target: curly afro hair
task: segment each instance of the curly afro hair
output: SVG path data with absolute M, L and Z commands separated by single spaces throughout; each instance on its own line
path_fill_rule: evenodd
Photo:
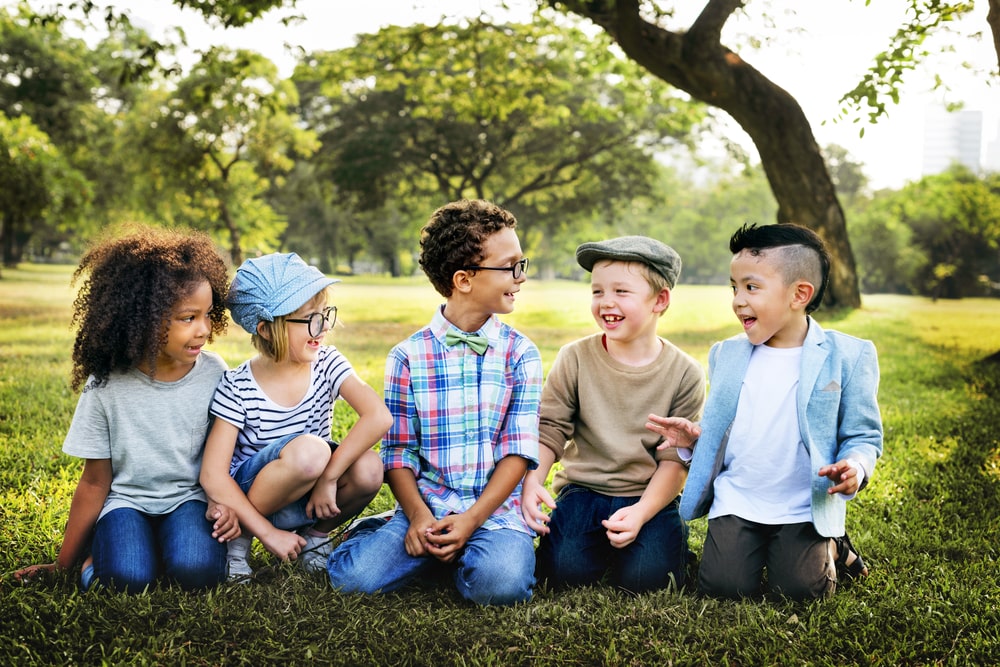
M 478 264 L 483 258 L 483 243 L 491 235 L 506 228 L 516 228 L 517 221 L 513 214 L 497 205 L 483 200 L 459 200 L 448 204 L 436 210 L 421 231 L 419 264 L 437 291 L 446 298 L 451 296 L 453 289 L 452 280 L 455 272 L 467 266 Z
M 72 388 L 77 391 L 92 374 L 98 386 L 105 383 L 112 372 L 123 372 L 140 364 L 155 369 L 157 357 L 166 341 L 167 327 L 172 308 L 179 299 L 189 295 L 201 283 L 207 281 L 212 288 L 211 329 L 208 341 L 225 332 L 228 322 L 224 302 L 228 281 L 228 266 L 210 238 L 204 233 L 139 227 L 130 229 L 124 236 L 103 240 L 87 251 L 73 275 L 72 284 L 84 277 L 73 305 L 72 325 L 78 328 L 73 349 Z

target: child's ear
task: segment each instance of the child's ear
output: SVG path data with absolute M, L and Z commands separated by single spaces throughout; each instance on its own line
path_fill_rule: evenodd
M 270 332 L 267 322 L 262 320 L 258 322 L 256 330 L 257 335 L 266 340 L 270 340 L 269 334 Z
M 463 269 L 455 272 L 452 277 L 452 283 L 454 291 L 466 293 L 470 291 L 472 287 L 471 278 L 471 273 L 468 271 Z
M 653 308 L 653 313 L 662 313 L 669 307 L 671 294 L 669 288 L 663 288 L 656 296 Z
M 794 286 L 794 291 L 792 303 L 792 308 L 800 308 L 804 310 L 812 300 L 815 294 L 815 288 L 811 283 L 804 281 L 798 281 Z

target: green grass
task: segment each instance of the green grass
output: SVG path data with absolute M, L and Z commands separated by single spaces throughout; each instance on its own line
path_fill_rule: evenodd
M 8 574 L 20 566 L 54 559 L 81 464 L 59 452 L 77 397 L 67 388 L 72 333 L 69 327 L 69 267 L 28 266 L 4 271 L 0 286 L 0 546 L 0 664 L 271 664 L 275 663 L 457 665 L 758 665 L 781 664 L 974 665 L 1000 663 L 1000 444 L 1000 362 L 983 360 L 1000 349 L 1000 303 L 986 300 L 938 302 L 899 296 L 868 296 L 861 311 L 821 318 L 824 325 L 875 340 L 882 370 L 880 400 L 886 428 L 885 454 L 867 490 L 849 507 L 848 524 L 854 541 L 871 567 L 871 576 L 821 603 L 704 600 L 688 589 L 633 596 L 600 585 L 561 593 L 539 589 L 530 604 L 484 610 L 461 602 L 449 586 L 419 588 L 381 597 L 342 596 L 290 566 L 274 566 L 259 550 L 254 557 L 262 573 L 252 586 L 225 587 L 198 595 L 163 588 L 140 596 L 77 593 L 74 574 L 20 586 Z M 440 298 L 421 280 L 373 281 L 351 277 L 333 289 L 341 318 L 333 339 L 370 384 L 381 392 L 384 357 L 390 346 L 426 322 Z M 509 320 L 539 345 L 547 370 L 561 344 L 594 331 L 585 284 L 528 281 Z M 728 288 L 680 286 L 660 330 L 704 363 L 711 342 L 739 331 L 729 309 Z M 236 327 L 212 346 L 233 366 L 251 354 L 248 337 Z M 692 549 L 700 553 L 704 519 L 692 523 Z M 351 425 L 350 411 L 337 407 L 334 425 L 342 431 Z M 370 510 L 388 509 L 392 500 L 385 489 Z

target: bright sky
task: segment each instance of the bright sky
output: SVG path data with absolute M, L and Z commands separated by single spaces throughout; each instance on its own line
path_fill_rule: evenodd
M 1000 80 L 981 73 L 998 69 L 985 18 L 988 6 L 981 0 L 962 34 L 984 33 L 980 42 L 956 38 L 954 59 L 909 73 L 900 104 L 889 107 L 889 116 L 873 126 L 833 121 L 839 111 L 838 99 L 859 81 L 877 52 L 882 51 L 904 15 L 906 0 L 879 0 L 866 7 L 864 0 L 751 0 L 748 5 L 754 19 L 743 17 L 727 25 L 725 43 L 736 46 L 741 33 L 772 39 L 758 53 L 737 49 L 748 62 L 795 97 L 802 106 L 820 145 L 835 143 L 845 147 L 854 158 L 863 163 L 873 187 L 896 187 L 920 177 L 924 117 L 930 105 L 940 105 L 942 101 L 965 103 L 965 108 L 984 111 L 984 144 L 996 140 L 1000 113 Z M 471 16 L 484 10 L 504 19 L 500 0 L 299 0 L 295 11 L 288 9 L 273 11 L 264 18 L 239 31 L 211 30 L 197 13 L 177 9 L 169 0 L 131 0 L 127 3 L 136 21 L 158 36 L 167 25 L 183 25 L 190 44 L 197 48 L 220 43 L 260 51 L 277 64 L 284 75 L 290 75 L 296 58 L 286 45 L 299 46 L 308 51 L 337 49 L 352 45 L 357 34 L 375 32 L 385 25 L 436 21 L 442 17 Z M 514 19 L 526 19 L 535 5 L 533 0 L 506 0 Z M 934 71 L 943 75 L 951 91 L 929 92 Z M 294 12 L 308 17 L 306 22 L 283 27 L 278 19 Z M 753 152 L 751 141 L 733 122 L 730 136 Z M 959 66 L 963 60 L 975 65 L 981 74 L 969 74 Z M 761 10 L 767 10 L 775 25 L 762 28 Z M 690 24 L 691 16 L 678 16 L 677 29 Z M 696 12 L 704 3 L 687 1 L 688 11 Z M 859 128 L 865 127 L 865 137 L 859 138 Z M 789 31 L 793 26 L 801 30 L 797 35 Z

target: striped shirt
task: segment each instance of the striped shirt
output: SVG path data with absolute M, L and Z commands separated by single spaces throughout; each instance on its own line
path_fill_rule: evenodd
M 347 359 L 333 346 L 322 346 L 312 367 L 310 389 L 298 405 L 287 407 L 273 402 L 263 391 L 254 377 L 249 360 L 225 373 L 216 391 L 210 409 L 211 414 L 237 427 L 239 431 L 230 468 L 231 475 L 245 461 L 266 445 L 288 435 L 311 434 L 330 441 L 332 409 L 342 383 L 355 372 Z
M 444 342 L 448 329 L 456 329 L 438 309 L 431 323 L 392 349 L 387 358 L 384 399 L 395 421 L 383 440 L 381 454 L 385 469 L 407 468 L 413 471 L 422 496 L 436 518 L 467 511 L 482 494 L 498 461 L 513 454 L 527 459 L 531 468 L 537 467 L 539 406 L 542 382 L 542 366 L 539 351 L 529 339 L 493 316 L 477 333 L 487 337 L 490 347 L 481 357 L 463 342 L 449 347 Z M 482 526 L 487 529 L 510 528 L 533 535 L 522 519 L 520 510 L 521 484 Z

